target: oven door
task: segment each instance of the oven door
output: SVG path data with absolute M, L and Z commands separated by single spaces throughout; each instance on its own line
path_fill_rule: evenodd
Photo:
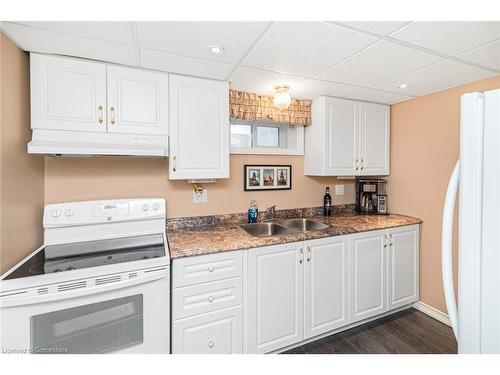
M 112 352 L 125 353 L 169 353 L 170 332 L 169 311 L 169 277 L 168 268 L 154 274 L 103 286 L 94 286 L 90 288 L 69 290 L 58 293 L 34 296 L 9 300 L 2 298 L 2 306 L 0 310 L 1 330 L 1 345 L 3 353 L 108 353 Z

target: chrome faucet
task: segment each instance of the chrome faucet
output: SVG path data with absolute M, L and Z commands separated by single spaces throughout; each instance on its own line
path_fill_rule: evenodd
M 274 205 L 272 206 L 267 208 L 266 211 L 265 217 L 264 221 L 271 221 L 275 219 L 275 213 L 276 205 Z

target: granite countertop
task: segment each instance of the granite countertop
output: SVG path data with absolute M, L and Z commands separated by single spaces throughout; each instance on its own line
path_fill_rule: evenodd
M 223 222 L 200 226 L 167 228 L 167 235 L 172 259 L 191 256 L 210 254 L 234 250 L 281 244 L 368 231 L 422 223 L 421 219 L 396 214 L 382 215 L 362 215 L 351 213 L 340 213 L 330 217 L 314 215 L 306 217 L 329 225 L 327 229 L 304 232 L 290 232 L 286 234 L 267 237 L 256 238 L 247 233 L 234 222 Z M 277 224 L 282 220 L 278 219 Z

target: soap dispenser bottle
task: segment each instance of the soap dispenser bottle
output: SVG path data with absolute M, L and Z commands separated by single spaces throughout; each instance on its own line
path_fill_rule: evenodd
M 256 223 L 258 218 L 258 212 L 257 203 L 254 199 L 253 201 L 252 199 L 250 207 L 248 210 L 248 223 Z

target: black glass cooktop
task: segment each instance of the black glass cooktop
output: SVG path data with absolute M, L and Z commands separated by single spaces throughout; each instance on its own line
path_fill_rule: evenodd
M 165 248 L 163 239 L 163 235 L 159 234 L 154 235 L 140 236 L 102 240 L 47 246 L 29 258 L 14 271 L 4 278 L 5 280 L 57 272 L 62 272 L 86 268 L 119 263 L 160 257 L 165 256 Z

